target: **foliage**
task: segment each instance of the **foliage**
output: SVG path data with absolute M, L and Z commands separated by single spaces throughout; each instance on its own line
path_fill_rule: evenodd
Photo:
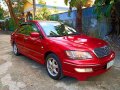
M 43 7 L 38 9 L 37 11 L 37 15 L 36 15 L 35 19 L 42 20 L 49 20 L 49 15 L 50 17 L 51 13 L 47 7 L 46 8 L 46 4 L 43 0 L 39 0 L 39 5 L 40 3 Z
M 4 12 L 3 8 L 0 7 L 0 19 L 4 19 Z
M 70 0 L 72 1 L 68 0 L 64 0 L 64 1 L 67 6 L 69 2 L 70 6 L 75 7 L 79 4 L 77 3 L 80 3 L 81 2 L 83 6 L 87 3 L 88 0 Z
M 23 7 L 24 3 L 23 2 L 19 2 L 16 7 L 13 8 L 15 14 L 16 12 L 16 15 L 20 15 L 23 11 L 24 13 L 23 9 L 24 11 Z
M 95 14 L 96 12 L 99 17 L 103 17 L 103 15 L 107 16 L 108 18 L 110 16 L 111 10 L 115 3 L 116 3 L 120 0 L 95 0 L 94 6 L 96 7 L 95 10 Z M 69 2 L 70 8 L 71 9 L 73 7 L 77 7 L 77 6 L 80 2 L 82 6 L 85 6 L 89 0 L 70 0 L 72 1 L 68 0 L 64 0 L 64 1 L 67 6 Z M 103 9 L 105 7 L 101 7 L 103 6 L 106 5 L 106 11 L 104 14 Z
M 17 17 L 23 12 L 25 11 L 23 11 L 24 9 L 23 5 L 24 7 L 24 5 L 27 0 L 20 0 L 22 1 L 18 0 L 11 0 L 13 8 L 14 13 L 18 16 Z
M 100 20 L 104 17 L 108 17 L 109 18 L 110 16 L 111 20 L 111 26 L 112 26 L 111 30 L 113 30 L 108 34 L 119 36 L 120 34 L 120 20 L 119 15 L 120 15 L 119 11 L 120 1 L 118 0 L 95 0 L 95 5 L 94 3 L 95 7 L 95 12 L 97 15 L 99 20 L 100 18 Z M 102 9 L 105 8 L 106 8 L 106 10 Z M 117 6 L 118 4 L 118 8 Z
M 44 5 L 46 5 L 46 2 L 43 0 L 38 0 L 38 3 Z
M 110 17 L 112 8 L 114 7 L 115 3 L 119 2 L 117 1 L 119 0 L 95 0 L 94 7 L 95 5 L 95 12 L 98 16 L 100 18 L 104 16 L 109 17 Z M 104 13 L 103 10 L 104 6 L 103 8 L 104 5 L 106 7 L 106 11 Z
M 27 0 L 5 0 L 6 3 L 8 7 L 8 9 L 12 10 L 16 17 L 19 17 L 23 11 L 24 12 L 24 7 L 23 7 L 25 3 Z M 10 5 L 11 2 L 11 5 L 12 6 L 11 9 L 10 8 L 8 5 Z M 12 18 L 14 18 L 11 16 Z M 8 4 L 7 3 L 8 3 Z
M 54 7 L 54 10 L 53 10 L 55 14 L 59 12 L 57 9 L 57 7 Z
M 49 20 L 49 15 L 51 15 L 51 14 L 47 7 L 45 6 L 43 6 L 43 7 L 37 10 L 37 12 L 36 19 L 41 20 Z
M 70 11 L 72 8 L 73 7 L 74 7 L 78 8 L 78 4 L 79 5 L 83 6 L 81 7 L 85 6 L 89 6 L 86 4 L 90 1 L 88 0 L 64 0 L 64 2 L 67 6 L 69 3 L 70 7 Z
M 17 26 L 13 19 L 11 18 L 6 22 L 8 25 L 8 27 L 10 31 L 14 31 L 17 27 Z
M 14 30 L 19 24 L 18 18 L 19 16 L 23 11 L 23 7 L 24 3 L 26 0 L 4 0 L 4 1 L 6 4 L 8 8 L 11 18 L 8 22 L 9 26 L 11 30 Z
M 14 11 L 13 2 L 11 2 L 15 0 L 10 1 L 12 0 L 4 0 L 9 10 L 10 15 L 12 19 L 13 19 L 17 26 L 19 24 L 18 21 L 18 19 Z

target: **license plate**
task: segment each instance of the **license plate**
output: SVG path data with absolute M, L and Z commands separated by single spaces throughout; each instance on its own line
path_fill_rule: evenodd
M 113 60 L 107 63 L 107 69 L 109 69 L 112 65 L 113 67 L 114 61 L 114 60 Z

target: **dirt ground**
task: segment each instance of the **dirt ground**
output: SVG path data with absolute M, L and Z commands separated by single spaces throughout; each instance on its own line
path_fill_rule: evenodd
M 99 76 L 89 78 L 87 81 L 79 81 L 73 78 L 67 77 L 63 78 L 62 80 L 58 81 L 53 80 L 48 76 L 44 66 L 39 64 L 32 60 L 24 56 L 15 56 L 12 52 L 12 48 L 10 44 L 10 34 L 0 33 L 0 90 L 120 90 L 120 51 L 116 49 L 114 49 L 116 52 L 116 56 L 114 66 L 107 72 Z

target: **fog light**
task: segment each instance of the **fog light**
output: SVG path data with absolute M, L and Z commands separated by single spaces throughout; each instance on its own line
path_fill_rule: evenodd
M 75 71 L 80 72 L 93 72 L 92 68 L 75 68 Z

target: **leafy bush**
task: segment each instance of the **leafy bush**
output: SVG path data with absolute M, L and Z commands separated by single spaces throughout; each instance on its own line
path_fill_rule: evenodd
M 0 19 L 4 19 L 4 12 L 3 8 L 0 7 Z
M 18 26 L 17 26 L 12 18 L 11 18 L 6 22 L 8 26 L 8 28 L 10 31 L 14 31 Z

